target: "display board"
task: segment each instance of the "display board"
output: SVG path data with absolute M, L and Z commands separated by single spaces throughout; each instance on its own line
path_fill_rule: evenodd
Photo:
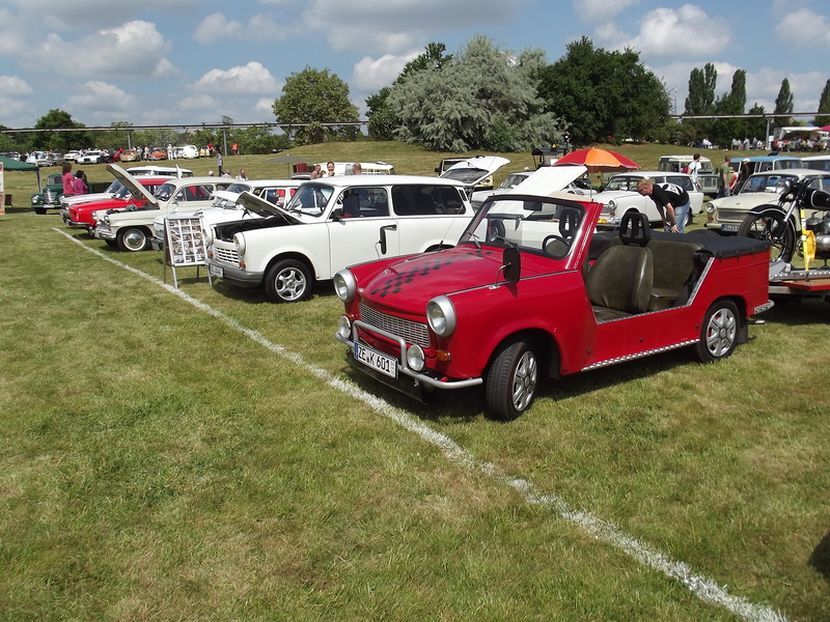
M 164 246 L 165 264 L 172 267 L 174 285 L 178 287 L 176 268 L 196 266 L 197 270 L 197 279 L 199 275 L 199 266 L 207 266 L 207 251 L 201 219 L 197 217 L 181 217 L 169 216 L 165 218 L 164 237 Z M 208 280 L 212 286 L 212 279 L 208 272 Z
M 4 166 L 2 162 L 0 162 L 0 215 L 5 215 L 5 207 L 4 184 Z

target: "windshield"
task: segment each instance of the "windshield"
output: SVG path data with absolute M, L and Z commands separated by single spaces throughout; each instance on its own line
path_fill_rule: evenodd
M 313 184 L 304 184 L 299 188 L 294 196 L 286 206 L 286 210 L 318 216 L 322 214 L 333 192 L 333 188 L 327 185 Z
M 544 254 L 554 258 L 563 258 L 568 255 L 577 236 L 584 214 L 584 209 L 578 204 L 542 197 L 518 196 L 497 198 L 487 201 L 461 237 L 459 242 L 480 246 L 484 244 L 500 247 L 515 246 L 521 250 Z
M 528 175 L 523 173 L 514 173 L 508 175 L 499 187 L 499 189 L 507 190 L 513 188 L 526 179 L 527 179 Z
M 608 181 L 607 186 L 603 189 L 606 191 L 626 191 L 637 192 L 637 183 L 643 178 L 639 177 L 617 176 L 618 177 L 613 177 Z
M 742 188 L 740 193 L 753 192 L 760 192 L 781 193 L 787 181 L 794 183 L 797 181 L 797 177 L 793 175 L 771 174 L 755 175 L 750 176 Z
M 458 168 L 446 172 L 441 175 L 442 178 L 456 180 L 466 184 L 471 184 L 476 182 L 481 178 L 489 174 L 487 170 L 476 168 Z
M 245 191 L 249 191 L 253 188 L 250 184 L 240 183 L 233 183 L 224 189 L 228 192 L 237 193 L 235 194 L 240 194 Z
M 155 195 L 160 201 L 168 201 L 173 195 L 175 193 L 176 187 L 174 184 L 164 183 L 158 190 Z
M 117 194 L 121 191 L 119 190 L 124 187 L 122 183 L 118 180 L 114 180 L 107 188 L 105 192 L 113 194 Z

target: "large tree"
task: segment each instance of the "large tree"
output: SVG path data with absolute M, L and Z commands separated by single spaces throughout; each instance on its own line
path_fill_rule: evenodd
M 544 64 L 542 51 L 526 50 L 517 55 L 497 48 L 487 37 L 476 36 L 453 58 L 440 66 L 413 72 L 391 87 L 387 101 L 398 123 L 397 136 L 405 141 L 420 144 L 430 149 L 453 151 L 480 149 L 499 151 L 527 150 L 540 144 L 561 140 L 561 127 L 553 114 L 544 112 L 544 102 L 537 93 L 538 76 Z
M 710 115 L 716 113 L 715 102 L 715 91 L 717 79 L 717 71 L 712 63 L 706 63 L 703 68 L 693 68 L 690 73 L 688 88 L 688 95 L 685 101 L 684 115 Z M 701 138 L 712 131 L 712 122 L 708 120 L 692 120 L 683 122 L 693 129 L 696 137 Z
M 830 125 L 830 80 L 827 80 L 821 93 L 817 110 L 818 114 L 815 119 L 815 124 L 818 126 Z
M 648 138 L 655 129 L 663 126 L 670 110 L 669 96 L 664 86 L 657 77 L 641 64 L 638 53 L 632 50 L 610 51 L 595 47 L 589 38 L 583 37 L 578 41 L 568 44 L 565 56 L 542 70 L 539 92 L 546 102 L 547 110 L 568 122 L 572 142 L 579 144 L 629 138 Z
M 388 140 L 393 138 L 398 125 L 395 115 L 388 105 L 387 100 L 391 88 L 387 86 L 366 98 L 368 125 L 368 133 L 371 138 L 383 140 Z M 446 45 L 438 42 L 432 42 L 425 46 L 425 51 L 407 63 L 392 85 L 399 84 L 408 77 L 420 71 L 439 70 L 452 60 L 452 54 L 446 54 Z
M 793 112 L 793 96 L 790 87 L 789 79 L 784 78 L 782 82 L 777 96 L 775 102 L 774 114 L 779 115 L 779 114 L 788 115 Z M 775 117 L 774 123 L 778 126 L 788 126 L 792 124 L 792 118 L 787 116 L 785 117 Z
M 92 140 L 87 132 L 80 130 L 76 132 L 36 132 L 32 140 L 34 149 L 48 149 L 64 151 L 92 146 Z M 51 109 L 43 116 L 37 120 L 34 127 L 38 129 L 69 129 L 86 127 L 81 123 L 74 121 L 69 113 L 60 109 Z
M 739 69 L 734 72 L 730 91 L 717 99 L 715 106 L 715 113 L 723 115 L 735 115 L 744 114 L 746 103 L 746 70 Z M 742 119 L 721 119 L 712 124 L 712 138 L 716 144 L 727 145 L 735 138 L 742 139 L 749 135 L 746 120 Z
M 330 129 L 321 124 L 358 121 L 358 110 L 349 100 L 349 89 L 345 82 L 327 69 L 319 70 L 307 67 L 300 72 L 292 74 L 287 78 L 282 90 L 282 96 L 274 101 L 272 108 L 278 122 L 283 125 L 283 129 L 292 133 L 295 140 L 300 144 L 316 142 L 321 142 L 327 138 L 338 136 L 352 136 L 356 134 L 354 128 L 347 127 L 340 130 Z M 308 124 L 301 127 L 290 127 L 296 124 Z

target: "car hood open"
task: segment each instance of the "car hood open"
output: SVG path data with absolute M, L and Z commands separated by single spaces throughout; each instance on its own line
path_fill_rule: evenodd
M 247 190 L 239 195 L 237 199 L 237 204 L 242 206 L 250 212 L 265 218 L 276 216 L 280 217 L 288 224 L 303 224 L 304 221 L 281 208 L 255 195 Z
M 442 178 L 454 179 L 462 182 L 467 186 L 474 186 L 487 177 L 497 171 L 504 166 L 510 163 L 509 159 L 498 156 L 476 156 L 457 163 L 441 174 Z
M 129 189 L 133 196 L 138 197 L 143 197 L 147 202 L 148 206 L 152 209 L 158 209 L 158 200 L 140 183 L 128 172 L 116 164 L 107 164 L 107 170 Z

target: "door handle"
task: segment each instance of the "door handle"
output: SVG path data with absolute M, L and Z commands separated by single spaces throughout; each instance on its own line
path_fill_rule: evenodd
M 388 225 L 380 227 L 380 238 L 379 242 L 381 251 L 381 253 L 385 255 L 387 251 L 387 245 L 386 230 L 397 231 L 397 224 L 392 225 Z

